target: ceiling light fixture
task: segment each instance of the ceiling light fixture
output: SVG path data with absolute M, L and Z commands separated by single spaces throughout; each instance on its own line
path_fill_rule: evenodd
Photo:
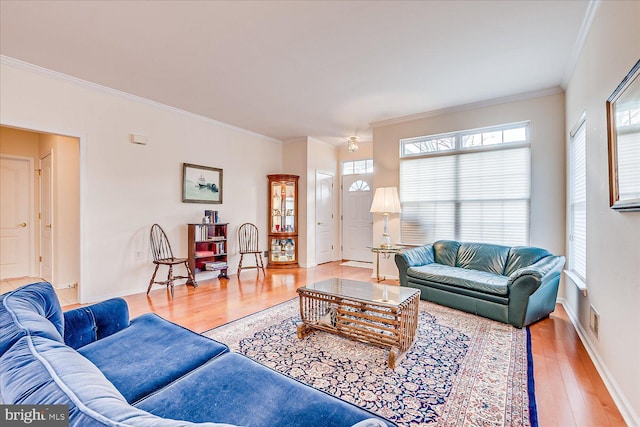
M 359 147 L 359 143 L 356 136 L 351 136 L 348 142 L 348 151 L 350 152 L 354 152 L 358 151 Z

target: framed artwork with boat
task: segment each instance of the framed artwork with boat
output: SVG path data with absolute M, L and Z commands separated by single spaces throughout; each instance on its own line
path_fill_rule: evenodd
M 223 199 L 222 195 L 223 187 L 223 170 L 219 168 L 183 163 L 183 177 L 182 200 L 185 203 L 198 203 L 221 204 Z

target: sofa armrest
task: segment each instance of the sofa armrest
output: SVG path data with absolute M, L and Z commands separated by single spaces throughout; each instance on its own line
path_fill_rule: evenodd
M 561 273 L 566 259 L 562 256 L 548 256 L 529 266 L 521 268 L 513 272 L 509 277 L 508 284 L 509 288 L 513 288 L 517 283 L 522 283 L 522 279 L 527 278 L 533 279 L 533 280 L 537 286 L 531 290 L 531 294 L 540 286 L 549 281 Z
M 64 313 L 64 340 L 66 345 L 76 349 L 95 341 L 113 334 L 129 326 L 129 315 L 127 303 L 123 298 L 114 298 L 95 304 L 68 311 Z
M 407 271 L 409 267 L 425 265 L 430 264 L 434 262 L 433 244 L 428 244 L 423 246 L 409 249 L 395 255 L 395 262 L 399 270 L 400 286 L 407 286 Z
M 509 293 L 509 323 L 519 328 L 527 325 L 551 313 L 555 307 L 560 274 L 566 259 L 562 256 L 547 256 L 531 266 L 520 268 L 511 274 L 508 281 Z

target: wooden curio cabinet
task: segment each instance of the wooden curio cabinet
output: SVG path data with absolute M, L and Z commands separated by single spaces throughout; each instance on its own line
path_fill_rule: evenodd
M 268 223 L 269 227 L 268 239 L 269 245 L 268 268 L 293 268 L 299 266 L 298 261 L 298 184 L 299 176 L 283 174 L 268 175 L 269 185 L 268 189 L 269 199 Z

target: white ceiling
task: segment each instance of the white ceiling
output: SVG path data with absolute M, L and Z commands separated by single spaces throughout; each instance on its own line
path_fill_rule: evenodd
M 331 141 L 344 141 L 354 133 L 367 140 L 371 135 L 370 123 L 435 110 L 560 86 L 573 67 L 572 62 L 589 2 L 585 0 L 553 1 L 144 1 L 0 1 L 0 53 L 16 59 L 168 105 L 281 140 L 305 136 Z

